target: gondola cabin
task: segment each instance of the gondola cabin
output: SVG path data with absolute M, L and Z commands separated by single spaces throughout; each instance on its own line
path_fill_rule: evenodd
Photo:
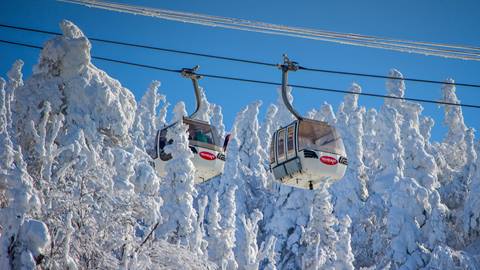
M 336 130 L 325 122 L 307 119 L 301 119 L 295 121 L 289 125 L 278 130 L 273 135 L 270 148 L 270 167 L 276 179 L 284 184 L 300 188 L 309 189 L 316 189 L 322 181 L 334 181 L 340 179 L 344 176 L 347 166 L 347 159 L 343 142 Z
M 222 173 L 225 161 L 224 148 L 223 150 L 224 143 L 219 137 L 215 128 L 206 122 L 190 118 L 184 117 L 182 122 L 188 126 L 189 138 L 189 146 L 194 156 L 192 160 L 196 170 L 195 184 L 202 183 Z M 166 138 L 168 129 L 172 126 L 168 126 L 158 131 L 156 139 L 156 154 L 154 158 L 155 168 L 160 176 L 166 176 L 166 171 L 165 169 L 166 163 L 173 157 L 169 154 L 165 153 L 164 148 L 169 143 Z

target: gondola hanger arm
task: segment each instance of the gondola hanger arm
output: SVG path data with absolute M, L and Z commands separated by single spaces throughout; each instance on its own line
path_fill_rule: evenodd
M 196 71 L 201 67 L 198 65 L 194 66 L 196 67 L 190 68 L 182 68 L 181 73 L 182 77 L 187 78 L 192 80 L 193 85 L 195 94 L 196 102 L 196 108 L 194 112 L 193 113 L 189 115 L 189 118 L 195 119 L 195 117 L 199 110 L 201 105 L 201 99 L 200 90 L 198 82 L 198 80 L 204 78 L 200 75 L 196 74 Z
M 282 98 L 284 103 L 287 108 L 298 120 L 302 120 L 303 118 L 293 107 L 291 103 L 288 98 L 287 92 L 288 82 L 288 72 L 291 71 L 295 71 L 299 70 L 299 66 L 297 62 L 291 61 L 285 53 L 283 56 L 283 64 L 279 64 L 278 66 L 282 71 Z

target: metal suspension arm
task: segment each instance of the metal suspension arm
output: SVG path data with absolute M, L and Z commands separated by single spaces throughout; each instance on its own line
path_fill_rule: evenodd
M 190 69 L 191 68 L 184 68 L 181 70 L 181 74 L 184 78 L 188 78 L 192 80 L 193 85 L 195 94 L 196 102 L 196 107 L 195 111 L 191 114 L 190 114 L 189 118 L 194 118 L 198 111 L 201 105 L 201 98 L 198 80 L 202 78 L 202 76 L 196 74 L 195 72 L 199 69 L 200 65 L 198 65 L 194 67 Z
M 279 65 L 279 67 L 282 71 L 282 95 L 283 101 L 288 110 L 299 120 L 302 120 L 303 118 L 293 107 L 289 100 L 287 95 L 288 79 L 288 71 L 296 71 L 300 68 L 299 67 L 298 63 L 290 60 L 286 54 L 283 55 L 284 60 L 283 64 Z

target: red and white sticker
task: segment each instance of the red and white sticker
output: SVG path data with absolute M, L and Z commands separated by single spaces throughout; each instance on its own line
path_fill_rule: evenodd
M 217 157 L 213 154 L 212 153 L 203 151 L 204 152 L 201 152 L 199 153 L 200 157 L 201 157 L 206 160 L 215 160 L 216 158 Z
M 330 166 L 335 165 L 339 162 L 334 158 L 329 156 L 321 156 L 320 159 L 321 162 L 325 164 Z

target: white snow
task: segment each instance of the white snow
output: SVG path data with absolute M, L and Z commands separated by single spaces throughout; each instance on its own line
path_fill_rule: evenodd
M 294 120 L 279 96 L 275 104 L 262 105 L 261 100 L 251 103 L 238 113 L 231 131 L 226 131 L 221 106 L 208 102 L 205 91 L 201 90 L 201 105 L 198 117 L 216 127 L 221 138 L 230 133 L 231 139 L 227 149 L 224 173 L 205 184 L 194 185 L 195 170 L 188 142 L 187 128 L 180 120 L 187 115 L 184 102 L 180 102 L 171 111 L 166 96 L 160 93 L 160 81 L 153 81 L 138 104 L 131 92 L 91 62 L 91 44 L 79 28 L 67 20 L 60 23 L 63 34 L 46 42 L 30 77 L 23 79 L 21 59 L 14 63 L 5 80 L 0 77 L 0 269 L 355 269 L 480 269 L 480 143 L 473 129 L 465 124 L 460 106 L 444 105 L 444 118 L 436 121 L 424 113 L 421 104 L 387 98 L 379 109 L 359 106 L 359 95 L 347 95 L 341 104 L 328 104 L 321 101 L 306 116 L 328 122 L 338 129 L 344 141 L 350 165 L 344 179 L 315 191 L 297 189 L 282 185 L 273 179 L 268 162 L 271 137 L 274 131 Z M 151 164 L 157 130 L 165 126 L 168 112 L 174 115 L 166 138 L 174 141 L 164 149 L 172 154 L 165 177 L 159 177 Z M 392 69 L 386 82 L 386 94 L 397 97 L 406 96 L 408 89 L 400 71 Z M 452 78 L 441 89 L 441 100 L 459 103 Z M 448 130 L 441 142 L 432 141 L 431 133 L 435 122 L 443 122 Z M 362 92 L 361 86 L 353 83 L 349 91 Z M 259 122 L 258 115 L 266 109 L 265 118 Z

